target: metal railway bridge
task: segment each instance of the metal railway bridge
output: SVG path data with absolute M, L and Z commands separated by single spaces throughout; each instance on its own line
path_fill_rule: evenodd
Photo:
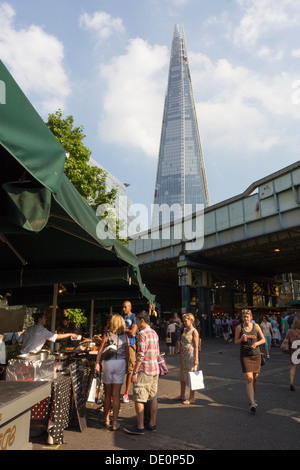
M 213 307 L 223 308 L 227 312 L 233 314 L 238 305 L 257 305 L 271 307 L 276 307 L 278 296 L 278 287 L 282 278 L 281 274 L 300 272 L 300 161 L 255 182 L 241 194 L 205 209 L 202 213 L 197 212 L 185 220 L 191 224 L 189 230 L 183 230 L 184 225 L 182 219 L 138 234 L 132 238 L 129 247 L 138 257 L 143 280 L 155 294 L 164 311 L 191 311 L 199 315 L 205 327 L 205 319 L 209 317 Z

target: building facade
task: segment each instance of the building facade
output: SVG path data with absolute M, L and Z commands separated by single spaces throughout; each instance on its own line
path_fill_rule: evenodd
M 156 179 L 153 210 L 152 215 L 152 226 L 155 227 L 163 223 L 178 219 L 197 210 L 198 205 L 209 206 L 209 198 L 207 182 L 194 100 L 184 32 L 183 27 L 181 37 L 178 29 L 175 25 L 171 50 L 168 83 L 164 107 L 159 156 Z

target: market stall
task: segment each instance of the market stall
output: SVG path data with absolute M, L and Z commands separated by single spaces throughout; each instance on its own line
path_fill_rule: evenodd
M 137 259 L 119 240 L 109 237 L 100 239 L 98 233 L 105 233 L 105 223 L 97 218 L 95 213 L 81 197 L 64 173 L 65 151 L 43 122 L 0 60 L 0 78 L 6 85 L 6 104 L 0 108 L 0 296 L 9 293 L 9 305 L 28 305 L 35 301 L 35 305 L 44 306 L 41 289 L 46 295 L 48 305 L 53 305 L 51 331 L 55 331 L 55 313 L 58 302 L 58 284 L 67 283 L 73 286 L 72 300 L 81 286 L 82 291 L 78 300 L 87 295 L 92 303 L 94 294 L 104 300 L 110 298 L 122 288 L 123 301 L 131 293 L 138 298 L 154 301 L 154 297 L 142 282 Z M 40 376 L 39 372 L 44 371 L 44 364 L 38 366 L 33 363 L 35 358 L 16 358 L 16 363 L 7 364 L 29 374 L 30 380 L 17 379 L 12 382 L 0 379 L 0 398 L 6 394 L 11 411 L 21 409 L 21 402 L 26 402 L 26 418 L 28 424 L 28 410 L 39 404 L 41 410 L 51 409 L 52 423 L 58 422 L 55 415 L 62 385 L 67 389 L 70 383 L 73 387 L 72 375 L 63 374 L 54 367 L 59 376 Z M 12 441 L 5 430 L 7 442 L 6 449 Z M 44 390 L 40 395 L 28 390 Z M 72 357 L 77 364 L 82 358 Z M 5 333 L 0 322 L 0 334 Z M 25 445 L 17 439 L 15 445 Z M 81 373 L 79 381 L 82 387 L 83 381 Z M 27 394 L 32 399 L 26 400 Z
M 9 360 L 6 371 L 6 381 L 1 383 L 1 389 L 8 392 L 3 394 L 8 398 L 14 394 L 14 386 L 26 396 L 29 383 L 35 383 L 34 388 L 47 382 L 48 386 L 44 391 L 44 395 L 36 395 L 39 399 L 35 403 L 34 399 L 30 402 L 31 406 L 26 412 L 27 426 L 30 426 L 30 435 L 34 437 L 45 432 L 45 444 L 62 444 L 64 440 L 64 430 L 70 426 L 77 427 L 82 433 L 86 427 L 86 403 L 94 373 L 94 362 L 96 355 L 95 347 L 86 342 L 86 345 L 55 352 L 46 349 L 36 354 L 19 355 L 14 359 Z M 4 449 L 8 445 L 4 443 Z

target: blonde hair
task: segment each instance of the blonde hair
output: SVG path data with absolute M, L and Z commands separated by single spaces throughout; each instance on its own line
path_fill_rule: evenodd
M 113 314 L 109 321 L 109 325 L 108 330 L 113 333 L 119 335 L 125 334 L 125 328 L 126 330 L 125 322 L 122 316 L 116 313 L 114 314 Z
M 190 313 L 185 314 L 183 316 L 183 320 L 186 319 L 191 320 L 194 324 L 195 319 L 194 315 Z

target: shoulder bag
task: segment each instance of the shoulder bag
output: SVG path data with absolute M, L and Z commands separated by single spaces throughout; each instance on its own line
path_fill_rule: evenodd
M 290 345 L 289 338 L 287 337 L 285 337 L 280 346 L 281 351 L 286 354 L 290 354 Z
M 115 356 L 117 353 L 117 346 L 114 341 L 110 334 L 109 334 L 108 338 L 105 344 L 101 354 L 101 360 L 108 360 Z
M 159 354 L 157 359 L 159 368 L 159 376 L 163 376 L 167 374 L 168 373 L 168 369 L 165 358 L 165 353 L 160 353 L 162 354 Z

